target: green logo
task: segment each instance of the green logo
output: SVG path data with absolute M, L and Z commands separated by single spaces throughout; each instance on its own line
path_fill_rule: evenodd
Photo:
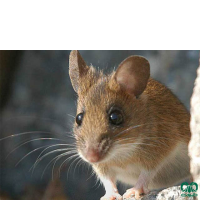
M 187 182 L 183 182 L 181 185 L 181 191 L 184 192 L 180 195 L 183 197 L 192 197 L 194 196 L 195 197 L 199 195 L 197 194 L 196 193 L 198 189 L 198 184 L 194 182 L 190 183 L 190 186 Z

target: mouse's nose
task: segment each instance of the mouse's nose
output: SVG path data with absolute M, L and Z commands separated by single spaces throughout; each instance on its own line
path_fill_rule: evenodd
M 100 159 L 100 153 L 98 149 L 94 148 L 88 148 L 86 152 L 86 159 L 90 162 L 94 163 L 99 161 Z

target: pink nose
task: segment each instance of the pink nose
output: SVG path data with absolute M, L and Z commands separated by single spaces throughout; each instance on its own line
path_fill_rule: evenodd
M 86 153 L 86 157 L 88 161 L 94 163 L 100 160 L 100 151 L 99 153 L 98 149 L 90 148 L 89 147 Z

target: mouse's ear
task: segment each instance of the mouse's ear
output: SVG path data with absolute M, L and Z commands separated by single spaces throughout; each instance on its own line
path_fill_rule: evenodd
M 122 61 L 117 70 L 115 74 L 115 79 L 117 82 L 122 88 L 123 89 L 130 94 L 135 95 L 136 97 L 140 95 L 145 90 L 150 74 L 150 65 L 148 61 L 144 57 L 138 56 L 131 56 L 129 57 L 123 61 Z
M 79 51 L 75 50 L 72 50 L 69 57 L 69 73 L 72 85 L 76 93 L 77 91 L 78 93 L 79 84 L 81 77 L 83 77 L 88 73 L 89 67 L 88 67 L 83 59 L 80 54 Z

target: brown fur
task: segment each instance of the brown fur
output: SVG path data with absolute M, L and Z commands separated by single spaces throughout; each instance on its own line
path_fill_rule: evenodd
M 179 143 L 182 142 L 186 147 L 190 139 L 189 120 L 190 118 L 189 114 L 183 105 L 170 90 L 160 83 L 151 78 L 149 79 L 146 87 L 142 94 L 137 98 L 124 90 L 124 88 L 119 85 L 115 78 L 116 71 L 109 75 L 105 75 L 101 72 L 96 71 L 93 67 L 90 67 L 86 75 L 81 77 L 79 80 L 78 95 L 78 103 L 77 114 L 83 112 L 84 112 L 83 124 L 79 128 L 75 123 L 74 132 L 77 139 L 77 147 L 80 152 L 84 152 L 87 143 L 93 143 L 101 141 L 102 137 L 108 137 L 110 142 L 109 151 L 112 151 L 112 146 L 117 140 L 121 140 L 120 144 L 132 143 L 134 144 L 139 139 L 145 144 L 140 144 L 138 148 L 128 156 L 121 158 L 120 155 L 107 161 L 94 164 L 92 165 L 99 176 L 108 176 L 108 174 L 114 166 L 125 170 L 130 163 L 136 164 L 147 170 L 153 170 L 162 163 L 164 163 L 165 159 L 174 151 Z M 124 123 L 118 127 L 113 127 L 109 124 L 108 117 L 108 110 L 114 105 L 119 108 L 123 112 L 124 118 Z M 186 170 L 185 174 L 189 174 L 189 163 L 183 164 L 183 170 Z M 137 125 L 142 125 L 137 127 L 115 137 L 120 132 Z

